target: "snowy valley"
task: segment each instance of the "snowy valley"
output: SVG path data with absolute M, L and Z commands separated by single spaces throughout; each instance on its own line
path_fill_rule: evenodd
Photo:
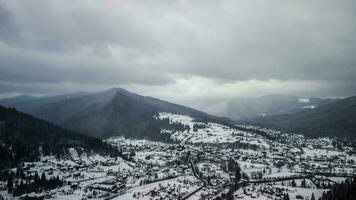
M 160 134 L 169 135 L 173 142 L 166 143 L 141 139 L 131 139 L 123 137 L 112 137 L 103 141 L 120 151 L 120 156 L 102 155 L 92 152 L 85 152 L 80 148 L 68 148 L 66 156 L 59 156 L 41 155 L 39 160 L 35 162 L 23 162 L 19 167 L 9 170 L 14 174 L 10 191 L 8 182 L 0 182 L 0 196 L 5 199 L 114 199 L 118 200 L 137 199 L 149 200 L 154 199 L 232 199 L 316 199 L 320 197 L 334 185 L 352 177 L 356 172 L 356 151 L 351 147 L 337 140 L 327 138 L 309 139 L 300 135 L 276 131 L 249 126 L 241 126 L 233 127 L 221 124 L 196 121 L 192 116 L 162 112 L 152 118 L 159 120 L 168 119 L 170 124 L 182 124 L 185 130 L 168 129 L 162 129 Z M 53 188 L 47 189 L 42 188 L 37 192 L 16 191 L 21 189 L 22 185 L 45 181 L 56 180 L 60 183 Z

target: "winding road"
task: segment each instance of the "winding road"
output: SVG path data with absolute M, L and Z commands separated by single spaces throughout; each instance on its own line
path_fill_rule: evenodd
M 185 200 L 189 198 L 193 195 L 195 194 L 202 189 L 207 186 L 207 182 L 196 173 L 196 169 L 195 164 L 192 159 L 194 159 L 192 158 L 198 155 L 193 155 L 189 157 L 188 161 L 190 164 L 191 168 L 193 172 L 193 175 L 203 183 L 204 184 L 192 192 L 185 196 L 181 198 L 181 200 Z

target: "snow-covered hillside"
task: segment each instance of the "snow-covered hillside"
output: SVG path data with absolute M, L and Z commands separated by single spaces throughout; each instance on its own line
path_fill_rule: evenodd
M 235 128 L 220 124 L 208 122 L 209 123 L 199 122 L 189 116 L 185 115 L 181 115 L 169 113 L 161 112 L 158 116 L 154 116 L 155 118 L 160 119 L 169 119 L 170 123 L 180 123 L 184 125 L 189 125 L 190 129 L 183 131 L 172 132 L 172 131 L 164 129 L 161 130 L 161 134 L 171 134 L 171 140 L 181 142 L 182 144 L 187 143 L 232 143 L 236 142 L 247 143 L 252 143 L 263 146 L 268 147 L 268 145 L 261 136 L 254 134 L 254 133 L 242 131 Z

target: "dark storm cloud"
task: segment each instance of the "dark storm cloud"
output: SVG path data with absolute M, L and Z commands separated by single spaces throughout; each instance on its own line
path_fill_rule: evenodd
M 327 0 L 307 1 L 288 1 L 283 0 L 259 1 L 244 0 L 234 1 L 110 1 L 86 1 L 20 0 L 0 1 L 0 84 L 6 92 L 26 92 L 26 87 L 30 93 L 45 93 L 44 88 L 49 85 L 70 83 L 74 87 L 78 85 L 132 85 L 138 91 L 149 90 L 146 85 L 152 88 L 159 87 L 162 91 L 195 85 L 218 88 L 226 92 L 228 96 L 239 91 L 252 90 L 248 94 L 260 94 L 260 88 L 270 84 L 266 92 L 295 92 L 301 95 L 324 96 L 354 95 L 356 88 L 356 59 L 355 55 L 356 45 L 356 7 L 354 1 L 331 1 Z M 288 90 L 283 84 L 295 87 Z M 313 83 L 313 90 L 305 83 Z M 174 96 L 154 93 L 159 96 Z
M 137 80 L 136 83 L 145 84 L 164 84 L 171 81 L 168 78 L 162 77 L 158 74 L 154 74 L 149 70 L 143 70 L 138 74 L 136 70 L 142 66 L 133 64 L 129 67 L 125 67 L 128 65 L 118 62 L 113 62 L 110 58 L 98 59 L 87 57 L 85 59 L 80 56 L 62 55 L 58 56 L 53 54 L 34 52 L 23 50 L 19 52 L 15 49 L 2 49 L 0 44 L 0 58 L 2 62 L 0 77 L 1 81 L 24 83 L 36 82 L 49 83 L 62 82 L 87 83 L 108 84 L 120 84 L 129 82 L 133 80 Z

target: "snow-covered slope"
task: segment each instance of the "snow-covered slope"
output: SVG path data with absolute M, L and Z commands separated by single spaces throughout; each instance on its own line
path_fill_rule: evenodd
M 161 130 L 161 134 L 171 134 L 171 139 L 183 143 L 233 143 L 238 142 L 251 144 L 251 142 L 257 145 L 266 147 L 268 146 L 259 135 L 250 132 L 238 130 L 238 129 L 224 125 L 210 122 L 206 123 L 200 122 L 190 116 L 174 114 L 170 113 L 160 112 L 158 116 L 155 116 L 155 118 L 160 119 L 169 119 L 169 122 L 172 124 L 178 123 L 189 126 L 189 130 L 172 132 L 171 130 L 163 129 Z

